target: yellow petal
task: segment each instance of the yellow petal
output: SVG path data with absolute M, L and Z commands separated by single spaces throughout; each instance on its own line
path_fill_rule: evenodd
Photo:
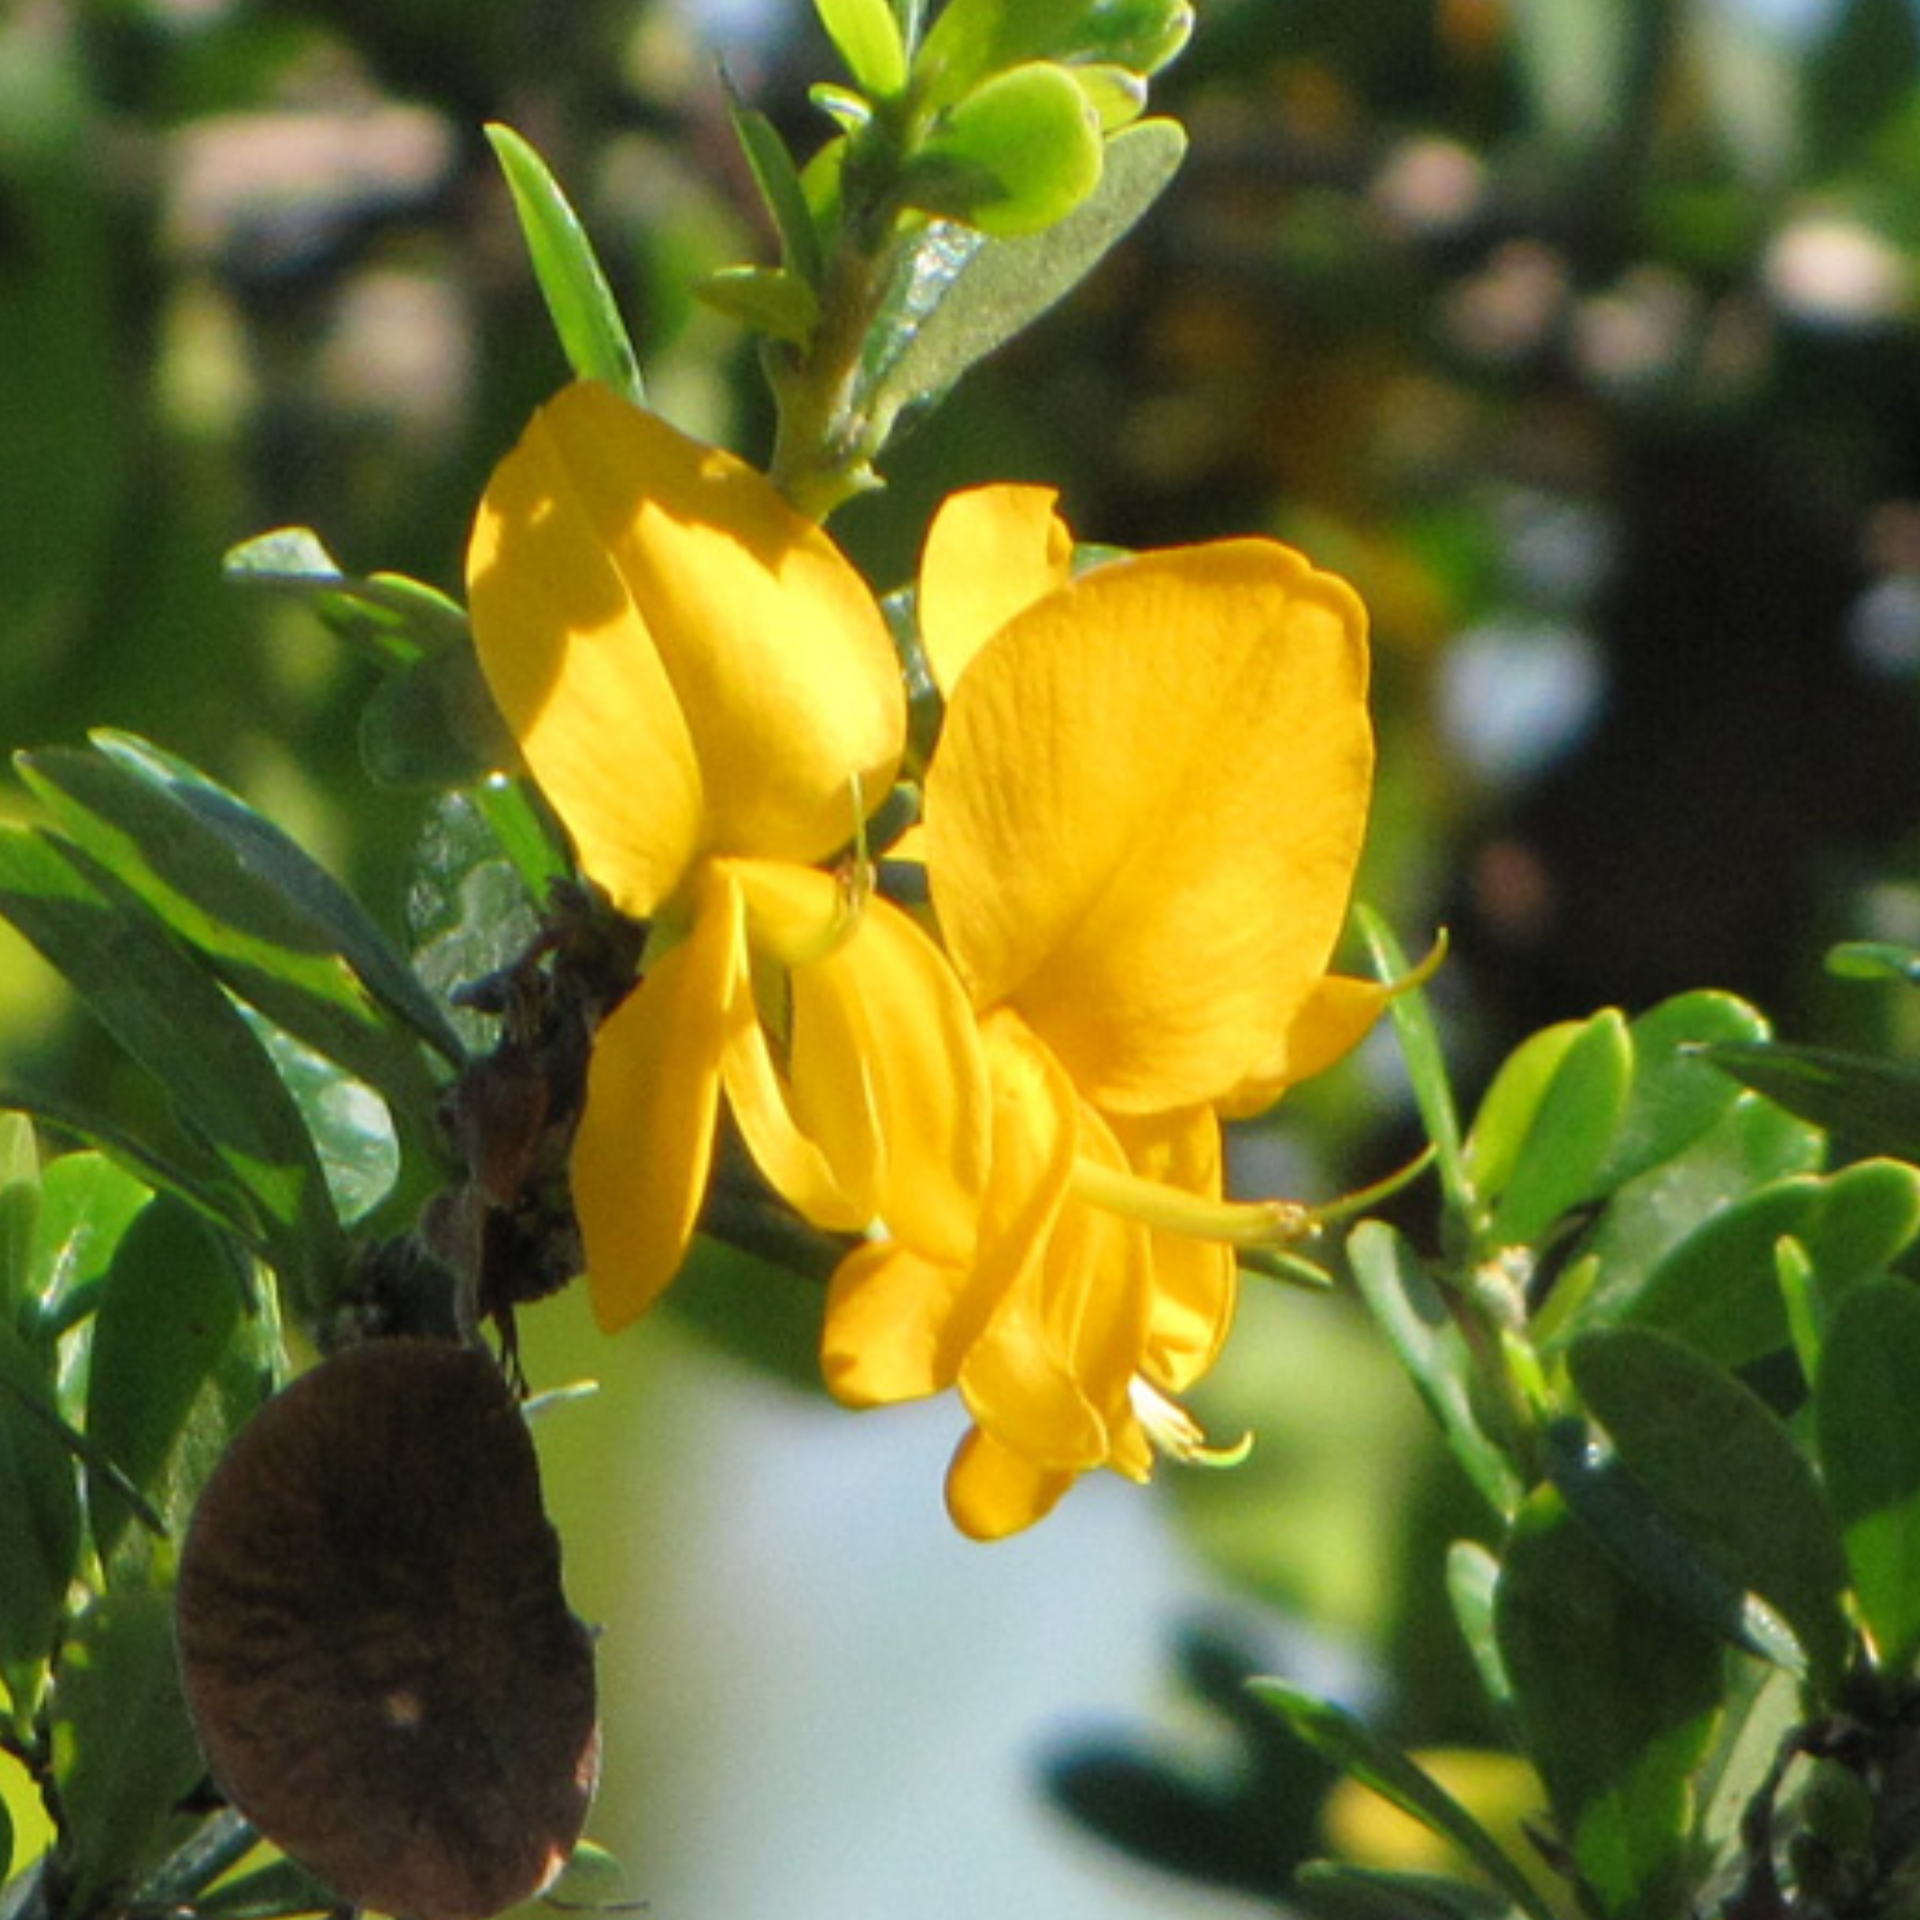
M 976 1429 L 965 1437 L 955 1455 L 946 1482 L 946 1503 L 955 1527 L 972 1539 L 988 1541 L 1006 1537 L 1033 1525 L 1051 1511 L 1077 1478 L 1073 1472 L 1040 1467 Z
M 1350 588 L 1275 543 L 1236 540 L 1106 564 L 1029 607 L 979 652 L 953 694 L 925 796 L 929 881 L 950 951 L 978 1007 L 1010 1002 L 1057 1054 L 1085 1097 L 1105 1110 L 1144 1111 L 1216 1100 L 1277 1057 L 1320 981 L 1343 921 L 1364 831 L 1372 769 L 1363 609 Z
M 673 1277 L 685 1255 L 707 1186 L 720 1085 L 720 1063 L 733 1005 L 744 990 L 744 938 L 736 907 L 708 891 L 697 908 L 688 938 L 665 954 L 598 1030 L 590 1062 L 586 1102 L 572 1152 L 571 1177 L 596 1318 L 607 1331 L 617 1330 L 643 1313 Z
M 942 505 L 928 532 L 919 576 L 918 616 L 921 639 L 935 683 L 949 693 L 980 646 L 1019 612 L 1068 580 L 1072 555 L 1072 535 L 1055 511 L 1056 490 L 1037 486 L 995 485 L 953 495 Z
M 1148 1323 L 1138 1369 L 1169 1394 L 1183 1392 L 1212 1366 L 1231 1327 L 1237 1302 L 1238 1268 L 1230 1246 L 1164 1229 L 1151 1229 L 1153 1275 Z M 1203 1107 L 1161 1116 L 1115 1119 L 1112 1126 L 1134 1173 L 1215 1202 L 1223 1189 L 1223 1151 L 1219 1124 L 1211 1110 Z
M 811 861 L 849 840 L 855 824 L 855 784 L 868 807 L 886 795 L 904 742 L 905 696 L 896 658 L 879 609 L 852 564 L 757 471 L 592 384 L 575 385 L 541 411 L 487 489 L 468 562 L 474 621 L 484 669 L 532 770 L 577 841 L 585 867 L 627 911 L 644 912 L 674 887 L 663 848 L 685 862 L 695 850 Z M 655 780 L 668 785 L 667 822 L 656 825 Z M 669 763 L 664 776 L 651 763 L 664 749 Z
M 1243 1118 L 1271 1107 L 1289 1087 L 1313 1076 L 1338 1061 L 1369 1032 L 1392 997 L 1392 989 L 1379 982 L 1331 974 L 1319 981 L 1283 1038 L 1279 1053 L 1254 1071 L 1219 1103 L 1224 1118 Z
M 927 1259 L 896 1242 L 872 1242 L 855 1249 L 840 1263 L 830 1282 L 822 1344 L 822 1371 L 829 1390 L 846 1405 L 866 1407 L 926 1397 L 953 1385 L 968 1333 L 955 1312 L 956 1299 L 969 1282 L 966 1268 Z

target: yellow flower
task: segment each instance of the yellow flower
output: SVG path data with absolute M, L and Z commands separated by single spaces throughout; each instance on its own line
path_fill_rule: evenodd
M 971 1250 L 961 1259 L 899 1231 L 854 1253 L 831 1287 L 825 1354 L 829 1381 L 845 1400 L 870 1405 L 958 1387 L 974 1423 L 949 1475 L 948 1504 L 963 1531 L 990 1538 L 1041 1517 L 1082 1472 L 1101 1465 L 1144 1479 L 1156 1441 L 1178 1453 L 1202 1454 L 1197 1431 L 1174 1399 L 1209 1367 L 1233 1317 L 1233 1238 L 1279 1235 L 1290 1211 L 1222 1203 L 1220 1116 L 1256 1111 L 1345 1051 L 1379 1014 L 1384 989 L 1327 973 L 1361 851 L 1372 776 L 1364 610 L 1350 588 L 1274 542 L 1246 539 L 1143 554 L 1069 577 L 1070 541 L 1044 491 L 997 487 L 951 501 L 931 530 L 919 588 L 923 636 L 950 703 L 925 792 L 924 859 L 944 941 L 978 1015 L 994 1098 L 991 1169 Z
M 950 1251 L 967 1245 L 986 1149 L 987 1111 L 972 1018 L 944 957 L 905 914 L 817 864 L 847 846 L 894 778 L 906 734 L 903 683 L 882 615 L 853 565 L 757 472 L 594 385 L 577 384 L 543 409 L 492 478 L 476 518 L 468 560 L 470 605 L 481 666 L 533 776 L 571 835 L 582 867 L 622 912 L 651 923 L 643 980 L 597 1033 L 571 1172 L 596 1314 L 611 1329 L 648 1307 L 683 1259 L 706 1187 L 721 1097 L 769 1182 L 816 1225 L 852 1230 L 874 1222 Z

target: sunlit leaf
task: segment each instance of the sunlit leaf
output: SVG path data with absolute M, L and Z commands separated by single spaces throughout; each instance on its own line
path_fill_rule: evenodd
M 734 130 L 781 242 L 782 261 L 806 286 L 818 290 L 824 276 L 824 262 L 820 239 L 800 176 L 787 145 L 766 115 L 735 100 L 729 104 Z
M 899 21 L 887 0 L 814 0 L 815 11 L 850 74 L 863 91 L 882 100 L 900 93 L 907 79 L 907 52 Z
M 634 348 L 594 248 L 574 209 L 535 149 L 512 129 L 494 122 L 484 129 L 508 184 L 529 256 L 568 365 L 578 379 L 598 380 L 637 404 L 645 404 L 645 390 Z
M 1907 1280 L 1869 1279 L 1856 1286 L 1842 1303 L 1827 1330 L 1815 1387 L 1815 1425 L 1824 1476 L 1839 1523 L 1853 1588 L 1881 1664 L 1891 1673 L 1904 1673 L 1920 1652 L 1920 1423 L 1914 1419 L 1915 1396 L 1920 1390 L 1920 1290 Z
M 0 1319 L 12 1325 L 18 1318 L 18 1307 L 29 1291 L 31 1250 L 41 1211 L 41 1186 L 36 1137 L 30 1119 L 23 1113 L 0 1111 Z
M 752 330 L 802 348 L 811 340 L 820 317 L 819 300 L 806 281 L 787 269 L 744 266 L 719 269 L 700 278 L 693 289 L 706 304 Z
M 916 81 L 928 102 L 946 102 L 970 92 L 983 78 L 1035 59 L 1084 61 L 1117 65 L 1143 77 L 1159 70 L 1181 51 L 1191 34 L 1195 12 L 1187 0 L 949 0 L 928 32 L 916 63 Z

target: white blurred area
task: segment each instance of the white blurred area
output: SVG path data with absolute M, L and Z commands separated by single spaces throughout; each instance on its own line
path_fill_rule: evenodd
M 608 1751 L 592 1836 L 619 1855 L 651 1920 L 975 1920 L 985 1915 L 1054 1920 L 1226 1920 L 1272 1909 L 1139 1868 L 1078 1830 L 1040 1798 L 1039 1762 L 1064 1734 L 1168 1724 L 1168 1628 L 1211 1590 L 1147 1494 L 1104 1476 L 1083 1486 L 1032 1534 L 988 1547 L 963 1540 L 946 1521 L 939 1490 L 959 1418 L 952 1401 L 856 1415 L 754 1378 L 660 1317 L 610 1341 L 595 1334 L 572 1293 L 529 1313 L 525 1329 L 536 1388 L 593 1367 L 602 1391 L 543 1418 L 541 1442 L 575 1610 L 598 1624 Z

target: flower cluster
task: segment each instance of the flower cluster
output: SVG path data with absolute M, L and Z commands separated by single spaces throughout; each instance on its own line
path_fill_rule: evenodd
M 685 1257 L 704 1196 L 722 1101 L 767 1183 L 807 1221 L 861 1236 L 828 1291 L 823 1366 L 837 1396 L 867 1406 L 957 1389 L 973 1423 L 948 1476 L 949 1511 L 968 1534 L 996 1538 L 1036 1521 L 1089 1468 L 1146 1478 L 1156 1447 L 1197 1455 L 1202 1437 L 1175 1399 L 1208 1369 L 1233 1318 L 1236 1241 L 1281 1238 L 1295 1210 L 1223 1199 L 1221 1120 L 1260 1110 L 1345 1051 L 1377 1017 L 1386 989 L 1328 972 L 1361 848 L 1372 775 L 1364 611 L 1350 587 L 1270 540 L 1231 540 L 1104 560 L 1081 571 L 1049 491 L 1000 485 L 953 497 L 930 527 L 917 588 L 918 626 L 946 711 L 921 790 L 922 824 L 897 851 L 924 863 L 928 909 L 900 906 L 872 886 L 863 826 L 899 776 L 908 734 L 905 682 L 884 616 L 854 566 L 757 471 L 585 383 L 544 407 L 487 488 L 469 554 L 471 610 L 482 666 L 530 770 L 613 906 L 650 926 L 640 982 L 598 1033 L 571 1170 L 595 1313 L 611 1329 L 645 1311 Z

